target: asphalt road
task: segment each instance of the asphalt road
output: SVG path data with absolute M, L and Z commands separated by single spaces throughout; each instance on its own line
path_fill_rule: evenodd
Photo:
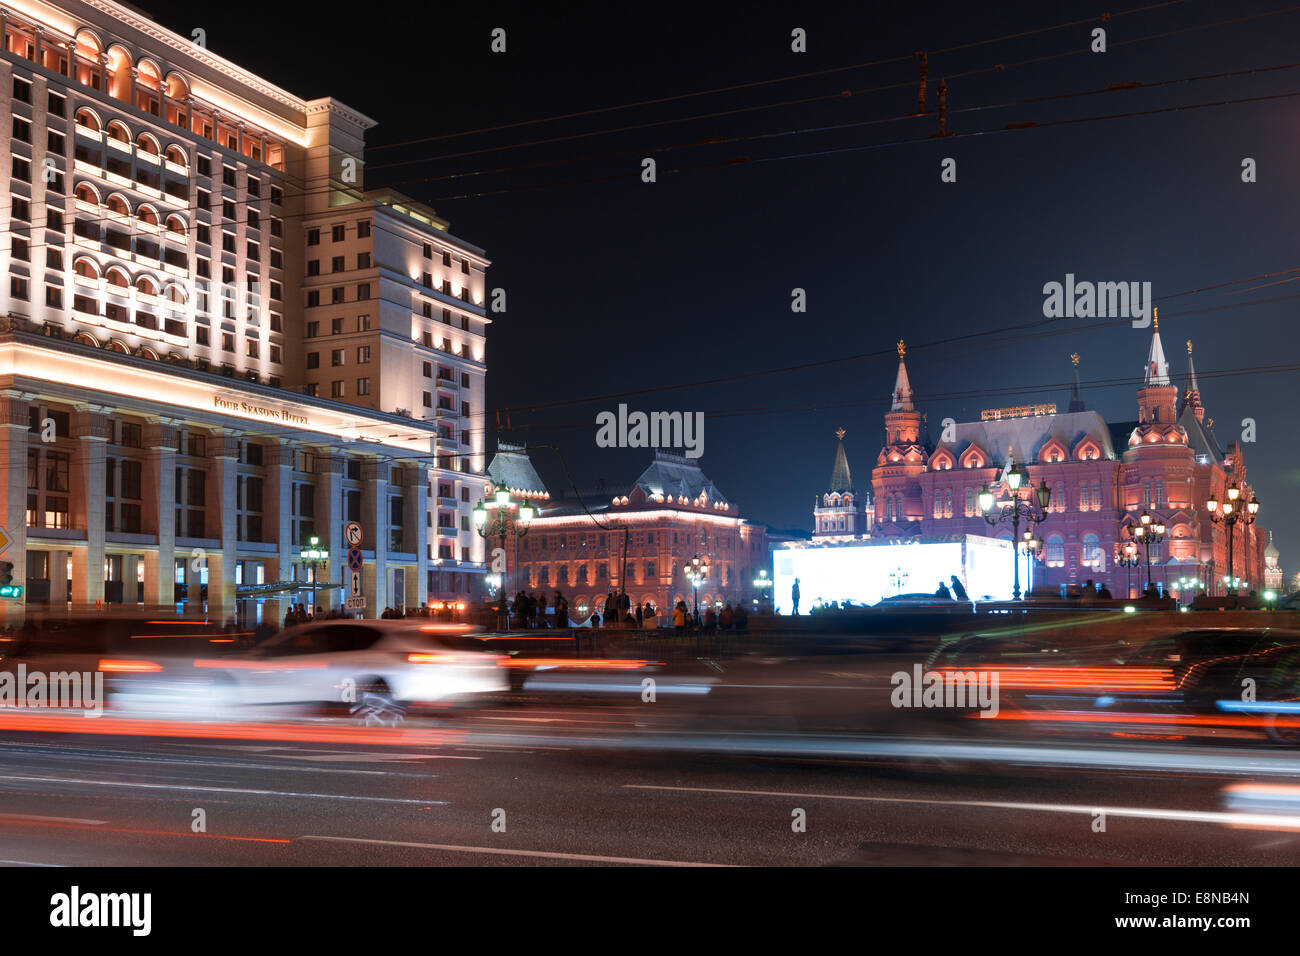
M 624 692 L 583 697 L 591 676 L 552 675 L 550 686 L 532 685 L 523 699 L 486 701 L 474 710 L 416 716 L 403 728 L 360 728 L 314 719 L 277 719 L 208 727 L 164 720 L 63 718 L 37 714 L 0 722 L 0 864 L 17 865 L 864 865 L 1297 865 L 1300 854 L 1300 751 L 1269 745 L 1260 735 L 1200 728 L 1148 733 L 1125 726 L 1055 728 L 1034 723 L 905 719 L 888 707 L 888 661 L 705 662 L 660 680 L 656 702 L 642 701 L 636 676 Z M 1228 800 L 1243 787 L 1265 801 L 1252 807 Z

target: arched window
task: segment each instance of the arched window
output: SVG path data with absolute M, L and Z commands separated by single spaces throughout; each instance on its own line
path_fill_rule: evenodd
M 156 139 L 147 133 L 142 133 L 137 139 L 136 143 L 138 152 L 142 152 L 156 156 L 160 155 L 160 146 Z
M 965 517 L 971 517 L 978 516 L 977 505 L 977 494 L 975 488 L 967 488 L 965 494 Z
M 937 519 L 943 517 L 943 498 L 941 492 L 936 491 L 934 495 L 932 516 Z
M 166 293 L 168 300 L 177 305 L 184 305 L 186 301 L 185 293 L 182 287 L 176 283 L 172 283 L 167 288 Z
M 109 197 L 106 205 L 109 210 L 120 215 L 129 217 L 131 213 L 129 206 L 124 197 L 115 193 Z
M 1058 534 L 1051 534 L 1046 541 L 1046 562 L 1048 566 L 1063 566 L 1065 560 L 1064 545 L 1064 541 L 1062 536 Z
M 137 219 L 142 222 L 151 226 L 157 227 L 159 223 L 158 213 L 149 204 L 142 204 L 137 211 Z
M 181 217 L 177 215 L 172 215 L 168 217 L 166 225 L 168 233 L 181 237 L 185 237 L 187 230 L 185 220 Z
M 76 185 L 75 195 L 78 200 L 94 206 L 98 207 L 100 198 L 96 190 L 88 183 L 83 182 Z
M 141 276 L 136 283 L 137 292 L 152 296 L 157 294 L 157 285 L 149 276 Z
M 173 144 L 168 146 L 165 154 L 168 161 L 184 168 L 188 168 L 188 162 L 186 154 L 179 146 Z
M 108 125 L 107 130 L 109 137 L 120 142 L 131 144 L 132 138 L 129 130 L 122 121 L 113 120 Z
M 1099 544 L 1099 537 L 1093 533 L 1088 533 L 1083 536 L 1082 543 L 1082 552 L 1081 563 L 1096 570 L 1101 570 L 1104 566 L 1104 554 Z
M 77 125 L 96 132 L 100 131 L 102 127 L 98 117 L 93 111 L 87 108 L 81 108 L 76 113 L 75 121 Z
M 953 509 L 952 494 L 951 490 L 945 491 L 944 517 L 949 518 L 953 517 Z
M 114 267 L 108 270 L 107 277 L 109 285 L 124 289 L 131 287 L 128 277 L 124 271 L 118 268 Z
M 77 260 L 74 266 L 74 270 L 77 275 L 86 279 L 95 280 L 99 280 L 99 270 L 96 264 L 90 259 L 84 257 Z

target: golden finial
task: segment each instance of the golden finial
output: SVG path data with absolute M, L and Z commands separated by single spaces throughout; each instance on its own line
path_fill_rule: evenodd
M 906 349 L 904 341 L 901 337 L 896 346 L 898 354 L 901 361 L 905 355 Z
M 1213 418 L 1208 418 L 1205 423 L 1207 428 L 1212 428 L 1214 422 Z
M 1153 311 L 1154 331 L 1158 333 L 1159 329 L 1158 316 L 1158 308 L 1154 308 Z
M 1071 353 L 1070 357 L 1072 364 L 1076 367 L 1079 365 L 1080 357 L 1078 353 Z
M 846 431 L 842 426 L 836 430 L 835 434 L 840 441 L 842 441 Z
M 1193 351 L 1193 345 L 1190 339 L 1186 341 L 1187 353 L 1190 357 Z

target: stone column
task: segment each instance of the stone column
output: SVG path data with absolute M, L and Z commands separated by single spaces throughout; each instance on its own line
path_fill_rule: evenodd
M 175 603 L 175 504 L 175 466 L 177 435 L 176 422 L 160 418 L 148 421 L 144 430 L 145 446 L 149 453 L 143 472 L 143 488 L 144 504 L 151 502 L 156 506 L 151 514 L 147 507 L 142 516 L 143 531 L 157 535 L 157 550 L 145 553 L 145 605 L 173 607 Z
M 292 475 L 296 445 L 284 439 L 273 439 L 263 444 L 263 457 L 265 476 L 263 495 L 263 533 L 277 544 L 276 556 L 268 562 L 267 583 L 291 581 L 294 575 L 295 550 L 292 544 Z M 276 624 L 281 624 L 289 607 L 295 600 L 294 592 L 285 592 L 263 612 L 269 616 L 272 606 L 277 617 Z
M 48 555 L 49 568 L 48 573 L 51 605 L 56 607 L 66 605 L 68 601 L 69 561 L 72 556 L 72 552 L 65 550 L 51 550 Z
M 343 526 L 346 520 L 342 484 L 345 462 L 345 456 L 340 448 L 322 448 L 316 456 L 316 533 L 323 547 L 329 550 L 329 562 L 318 567 L 319 583 L 323 585 L 338 583 L 343 577 L 341 569 L 346 566 L 346 547 L 343 537 Z M 338 591 L 318 588 L 317 602 L 327 614 L 341 600 Z
M 371 460 L 362 463 L 362 523 L 367 540 L 374 549 L 375 560 L 365 568 L 363 587 L 367 596 L 367 606 L 366 617 L 379 617 L 389 600 L 389 579 L 387 558 L 389 538 L 388 486 L 391 464 L 382 460 Z
M 122 559 L 123 603 L 127 605 L 135 605 L 138 601 L 139 583 L 138 579 L 139 575 L 140 556 L 136 554 L 124 554 Z
M 106 446 L 109 436 L 109 409 L 102 406 L 81 405 L 76 407 L 73 416 L 73 436 L 77 443 L 76 457 L 81 459 L 71 467 L 71 511 L 72 527 L 86 530 L 86 548 L 74 553 L 73 603 L 85 607 L 94 607 L 104 600 Z
M 429 477 L 428 469 L 421 464 L 407 465 L 409 482 L 404 489 L 404 549 L 415 553 L 414 581 L 407 580 L 407 603 L 423 607 L 429 602 L 427 570 L 430 566 L 428 552 L 429 530 L 427 525 Z
M 12 562 L 12 583 L 26 586 L 26 512 L 29 411 L 31 395 L 11 390 L 0 391 L 0 460 L 4 467 L 0 469 L 0 524 L 5 529 L 9 542 L 0 560 Z M 21 622 L 24 616 L 24 603 L 19 601 L 0 602 L 3 607 L 4 622 L 8 624 Z
M 215 429 L 206 436 L 207 451 L 214 464 L 207 477 L 208 487 L 206 497 L 206 536 L 219 541 L 218 548 L 207 555 L 208 581 L 208 607 L 211 618 L 223 624 L 235 617 L 236 603 L 235 597 L 237 532 L 237 495 L 238 433 L 230 429 Z

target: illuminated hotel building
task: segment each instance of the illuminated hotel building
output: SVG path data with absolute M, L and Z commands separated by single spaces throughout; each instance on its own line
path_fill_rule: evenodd
M 626 566 L 626 590 L 632 607 L 649 603 L 662 614 L 669 613 L 678 600 L 691 604 L 693 594 L 684 570 L 696 554 L 708 559 L 709 571 L 698 592 L 700 606 L 744 603 L 749 608 L 755 596 L 754 577 L 771 561 L 766 526 L 740 518 L 738 506 L 727 500 L 694 460 L 660 451 L 626 492 L 602 499 L 584 496 L 584 501 L 566 501 L 548 494 L 522 447 L 502 444 L 489 467 L 489 480 L 506 485 L 515 496 L 530 499 L 540 510 L 523 538 L 507 540 L 505 585 L 511 597 L 520 590 L 545 592 L 549 604 L 557 588 L 569 599 L 571 620 L 581 623 L 594 609 L 603 615 L 606 595 L 620 592 Z
M 485 253 L 453 235 L 432 209 L 387 190 L 364 190 L 364 137 L 375 121 L 333 99 L 302 100 L 112 0 L 23 1 L 0 10 L 0 82 L 12 94 L 1 164 L 10 212 L 0 234 L 5 302 L 0 321 L 4 526 L 16 583 L 26 585 L 28 604 L 181 604 L 223 618 L 281 617 L 288 603 L 308 603 L 299 551 L 313 535 L 330 551 L 316 603 L 338 607 L 346 568 L 345 522 L 363 526 L 365 614 L 475 593 L 482 571 L 483 546 L 469 519 L 483 481 L 482 439 L 485 362 Z

